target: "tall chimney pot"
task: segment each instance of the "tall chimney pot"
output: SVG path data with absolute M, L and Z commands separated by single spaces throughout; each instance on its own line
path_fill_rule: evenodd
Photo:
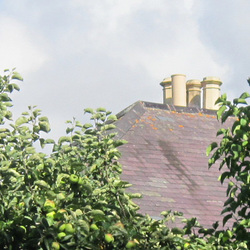
M 202 82 L 203 92 L 203 108 L 206 109 L 216 110 L 220 107 L 217 105 L 215 105 L 216 100 L 220 97 L 220 87 L 222 83 L 220 79 L 220 78 L 209 76 L 210 77 L 205 77 Z
M 180 74 L 175 74 L 171 76 L 172 80 L 172 91 L 173 105 L 180 106 L 186 106 L 186 75 Z
M 172 104 L 172 81 L 171 77 L 170 77 L 163 79 L 163 80 L 160 84 L 163 88 L 163 103 L 166 104 Z

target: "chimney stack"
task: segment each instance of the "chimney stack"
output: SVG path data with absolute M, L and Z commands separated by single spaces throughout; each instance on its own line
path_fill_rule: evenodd
M 166 104 L 172 104 L 172 81 L 170 76 L 169 78 L 167 78 L 163 79 L 163 80 L 160 84 L 163 88 L 163 103 Z
M 172 91 L 173 105 L 178 106 L 186 106 L 186 75 L 180 74 L 176 74 L 171 76 L 172 80 Z
M 216 77 L 205 77 L 202 82 L 203 92 L 203 108 L 205 109 L 216 110 L 219 108 L 218 105 L 215 105 L 216 100 L 220 97 L 220 87 L 222 83 L 220 79 Z
M 201 104 L 201 82 L 198 80 L 188 80 L 186 84 L 187 92 L 187 106 L 190 107 L 195 107 L 200 108 Z

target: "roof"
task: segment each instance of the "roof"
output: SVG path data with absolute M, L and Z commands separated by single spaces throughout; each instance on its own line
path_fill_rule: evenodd
M 129 191 L 142 193 L 143 198 L 135 201 L 140 207 L 140 212 L 149 214 L 153 217 L 159 218 L 162 211 L 169 210 L 183 212 L 186 218 L 197 217 L 200 224 L 206 227 L 210 227 L 216 221 L 222 221 L 221 213 L 226 196 L 226 186 L 222 186 L 218 180 L 220 174 L 218 167 L 214 166 L 208 170 L 208 158 L 206 155 L 206 149 L 209 144 L 214 141 L 218 141 L 216 134 L 221 125 L 217 120 L 215 111 L 194 108 L 182 107 L 138 101 L 118 114 L 118 121 L 116 122 L 118 137 L 126 140 L 129 142 L 119 148 L 122 154 L 120 162 L 123 166 L 123 170 L 122 179 L 126 180 L 133 184 Z M 233 118 L 230 118 L 222 127 L 230 127 Z

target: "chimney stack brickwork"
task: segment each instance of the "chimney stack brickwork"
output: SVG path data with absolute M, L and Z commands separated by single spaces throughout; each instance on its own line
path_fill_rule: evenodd
M 160 84 L 163 88 L 163 104 L 172 104 L 176 106 L 184 106 L 201 108 L 201 91 L 203 91 L 203 109 L 217 110 L 220 107 L 217 105 L 215 105 L 216 100 L 220 97 L 220 87 L 222 83 L 220 79 L 216 77 L 211 76 L 203 78 L 203 81 L 201 82 L 198 80 L 188 80 L 186 83 L 186 75 L 182 74 L 175 74 L 170 77 L 164 79 Z

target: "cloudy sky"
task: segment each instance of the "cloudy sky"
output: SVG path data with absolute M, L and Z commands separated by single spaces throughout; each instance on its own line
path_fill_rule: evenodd
M 162 102 L 162 90 L 159 84 L 164 78 L 177 73 L 187 74 L 187 79 L 201 79 L 206 76 L 218 76 L 223 80 L 222 93 L 226 92 L 230 98 L 236 97 L 244 91 L 249 91 L 246 80 L 250 75 L 250 0 L 177 0 L 128 0 L 124 1 L 114 0 L 44 0 L 40 1 L 26 0 L 0 0 L 0 61 L 1 69 L 16 67 L 25 79 L 21 86 L 21 92 L 13 95 L 15 114 L 26 110 L 28 105 L 38 105 L 50 119 L 52 127 L 52 136 L 57 137 L 62 134 L 65 129 L 65 121 L 74 117 L 82 121 L 83 109 L 87 107 L 104 107 L 116 113 L 138 100 L 157 102 Z

